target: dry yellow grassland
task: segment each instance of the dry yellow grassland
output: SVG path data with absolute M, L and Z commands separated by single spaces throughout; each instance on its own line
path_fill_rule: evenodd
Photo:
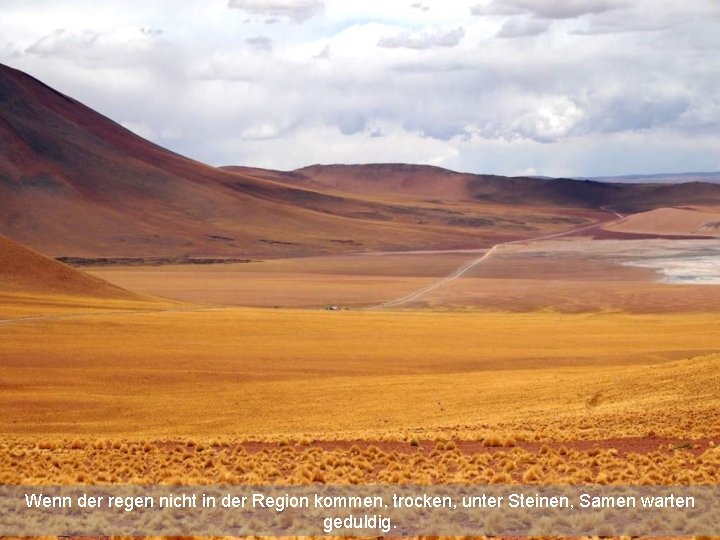
M 87 440 L 76 439 L 65 441 L 0 441 L 0 483 L 32 485 L 57 484 L 205 484 L 220 483 L 253 485 L 326 483 L 331 484 L 428 484 L 451 483 L 487 484 L 497 483 L 524 484 L 714 484 L 720 480 L 720 448 L 713 446 L 694 450 L 691 446 L 667 444 L 651 452 L 620 452 L 601 446 L 577 449 L 569 445 L 542 445 L 531 450 L 519 447 L 509 448 L 464 450 L 451 440 L 428 441 L 418 446 L 386 447 L 382 444 L 362 443 L 336 448 L 299 444 L 258 445 L 213 441 L 130 441 L 105 439 Z
M 184 307 L 182 303 L 170 300 L 148 297 L 144 300 L 130 299 L 99 299 L 95 297 L 86 296 L 38 293 L 16 293 L 0 291 L 0 326 L 3 320 L 12 319 L 43 317 L 80 317 L 91 314 L 122 312 L 130 313 L 139 312 L 149 312 L 172 309 L 180 309 Z
M 408 312 L 401 313 L 339 312 L 230 309 L 73 316 L 0 325 L 1 427 L 6 434 L 56 436 L 80 435 L 148 438 L 190 436 L 254 439 L 305 434 L 323 438 L 398 438 L 421 429 L 428 432 L 451 431 L 462 437 L 482 436 L 491 426 L 510 425 L 513 432 L 528 430 L 545 438 L 572 437 L 561 425 L 590 422 L 588 429 L 577 431 L 582 437 L 641 436 L 646 428 L 639 418 L 667 433 L 688 422 L 691 433 L 702 434 L 704 420 L 692 419 L 718 404 L 718 372 L 715 351 L 720 350 L 719 316 L 679 315 L 658 316 L 611 314 L 561 315 L 549 313 L 511 314 Z M 687 420 L 678 425 L 662 419 L 670 411 L 687 411 Z M 537 422 L 559 426 L 556 435 L 532 428 Z
M 88 309 L 56 304 L 48 318 L 0 324 L 0 484 L 192 484 L 215 483 L 257 484 L 362 483 L 714 484 L 720 481 L 720 354 L 719 314 L 634 315 L 617 313 L 575 314 L 536 313 L 344 312 L 207 308 L 175 305 L 150 312 L 120 303 L 105 313 L 90 301 Z

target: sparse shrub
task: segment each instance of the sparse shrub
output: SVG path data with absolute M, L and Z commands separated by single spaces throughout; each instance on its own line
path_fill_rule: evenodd
M 503 440 L 499 436 L 495 435 L 487 435 L 483 440 L 483 447 L 503 447 Z

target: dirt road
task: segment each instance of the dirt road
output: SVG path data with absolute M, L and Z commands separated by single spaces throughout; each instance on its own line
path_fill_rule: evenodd
M 615 215 L 617 219 L 600 222 L 567 231 L 530 238 L 522 239 L 495 244 L 480 256 L 457 269 L 442 279 L 415 291 L 405 296 L 368 308 L 372 310 L 397 307 L 417 299 L 431 291 L 438 288 L 459 278 L 465 274 L 471 269 L 489 258 L 500 249 L 505 246 L 516 244 L 547 240 L 572 235 L 604 225 L 618 223 L 624 220 L 625 216 L 613 210 L 603 207 L 602 209 Z

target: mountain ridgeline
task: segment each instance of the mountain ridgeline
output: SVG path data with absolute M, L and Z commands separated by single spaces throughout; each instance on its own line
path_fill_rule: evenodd
M 138 136 L 86 106 L 22 72 L 0 64 L 0 234 L 52 256 L 105 257 L 269 257 L 326 254 L 354 251 L 475 248 L 514 238 L 521 238 L 609 219 L 605 208 L 626 212 L 681 205 L 720 204 L 720 185 L 698 182 L 682 184 L 625 184 L 565 179 L 512 178 L 460 173 L 436 167 L 400 164 L 310 166 L 289 172 L 243 167 L 212 167 L 168 151 Z

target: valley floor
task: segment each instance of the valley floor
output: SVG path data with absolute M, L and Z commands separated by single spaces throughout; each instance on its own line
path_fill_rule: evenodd
M 167 310 L 55 315 L 45 319 L 16 320 L 0 326 L 1 430 L 17 436 L 228 437 L 248 440 L 303 436 L 326 439 L 391 439 L 452 433 L 458 438 L 481 438 L 497 432 L 548 440 L 639 436 L 650 429 L 667 436 L 713 436 L 700 424 L 672 423 L 656 411 L 697 411 L 717 406 L 718 385 L 719 315 L 699 314 L 651 315 L 618 314 L 378 312 L 186 308 Z M 590 420 L 590 428 L 578 427 Z
M 286 259 L 271 259 L 240 264 L 196 265 L 172 265 L 152 267 L 97 267 L 87 269 L 94 275 L 126 289 L 181 301 L 232 306 L 318 308 L 334 305 L 353 309 L 378 307 L 390 301 L 406 298 L 402 303 L 391 302 L 393 308 L 519 312 L 546 310 L 568 313 L 610 311 L 637 313 L 662 313 L 715 312 L 720 304 L 720 249 L 716 240 L 698 239 L 595 239 L 579 236 L 503 245 L 455 279 L 447 280 L 457 271 L 482 257 L 487 251 L 435 251 L 396 253 L 371 253 Z M 426 288 L 433 289 L 416 297 L 412 294 Z
M 175 266 L 95 269 L 93 273 L 116 284 L 175 300 L 109 300 L 3 293 L 0 306 L 0 484 L 103 483 L 514 483 L 717 484 L 720 480 L 720 337 L 719 286 L 664 284 L 658 271 L 630 263 L 685 249 L 675 240 L 596 240 L 573 238 L 506 246 L 463 276 L 395 308 L 368 308 L 434 284 L 483 252 L 368 254 L 198 267 Z M 697 239 L 691 249 L 712 249 Z M 330 304 L 351 309 L 324 310 Z

